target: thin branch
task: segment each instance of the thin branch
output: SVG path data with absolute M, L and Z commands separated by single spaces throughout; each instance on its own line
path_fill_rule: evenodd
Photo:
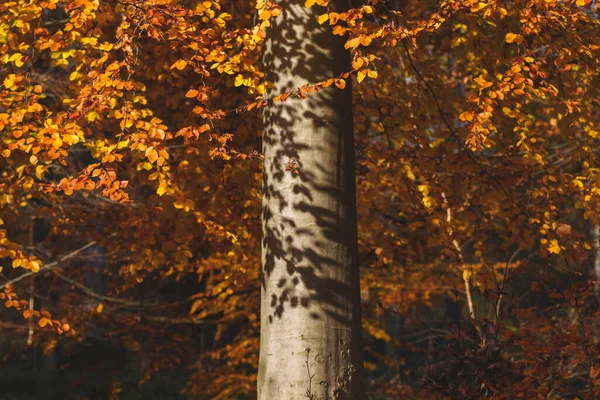
M 52 273 L 59 278 L 64 281 L 76 287 L 82 291 L 87 295 L 96 299 L 104 301 L 123 305 L 124 306 L 132 307 L 136 308 L 141 307 L 145 307 L 148 305 L 146 303 L 128 300 L 127 299 L 117 298 L 101 295 L 95 292 L 91 289 L 84 285 L 80 283 L 70 279 L 61 274 L 57 271 L 53 269 Z
M 500 309 L 502 301 L 502 299 L 506 286 L 508 269 L 514 259 L 518 254 L 520 251 L 520 249 L 517 249 L 511 256 L 507 262 L 504 269 L 503 274 L 503 278 L 502 283 L 496 305 L 496 310 L 494 322 L 496 323 L 499 317 L 500 313 Z
M 451 208 L 443 191 L 441 194 L 444 202 L 447 206 L 447 215 L 446 220 L 448 224 L 448 234 L 457 253 L 459 259 L 463 268 L 463 278 L 468 307 L 469 311 L 469 315 L 473 325 L 478 333 L 483 344 L 485 344 L 485 338 L 477 322 L 471 293 L 470 280 L 471 271 L 467 271 L 467 267 L 462 253 L 462 249 L 458 241 L 452 237 L 453 233 L 451 225 L 452 219 L 452 215 Z
M 96 241 L 92 241 L 87 244 L 73 251 L 62 257 L 60 257 L 58 261 L 52 262 L 41 267 L 38 272 L 28 272 L 23 274 L 18 277 L 11 280 L 0 285 L 0 289 L 2 289 L 9 285 L 11 285 L 24 279 L 37 274 L 41 272 L 50 270 L 56 267 L 66 260 L 75 256 L 91 247 L 95 246 L 97 243 Z

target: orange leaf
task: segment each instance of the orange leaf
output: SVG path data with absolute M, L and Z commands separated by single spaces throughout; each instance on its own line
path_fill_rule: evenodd
M 474 113 L 471 111 L 467 111 L 465 112 L 464 112 L 459 115 L 459 119 L 462 121 L 472 121 L 474 116 Z
M 169 68 L 171 69 L 175 68 L 179 70 L 183 70 L 186 66 L 187 65 L 187 61 L 181 59 L 177 61 Z
M 158 158 L 158 154 L 157 150 L 152 147 L 148 147 L 146 150 L 145 154 L 148 159 L 151 163 L 155 162 Z
M 347 41 L 344 47 L 347 49 L 353 49 L 357 47 L 361 42 L 361 38 L 362 37 L 358 36 Z

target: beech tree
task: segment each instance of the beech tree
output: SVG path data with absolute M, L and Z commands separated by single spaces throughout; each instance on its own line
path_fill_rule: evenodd
M 320 398 L 363 399 L 362 380 L 361 311 L 357 249 L 354 149 L 352 119 L 352 94 L 349 87 L 344 90 L 332 85 L 308 96 L 294 97 L 283 103 L 273 103 L 274 95 L 346 73 L 351 69 L 349 52 L 344 48 L 345 39 L 332 35 L 330 27 L 317 24 L 318 11 L 314 8 L 306 8 L 301 1 L 286 2 L 280 15 L 272 21 L 265 40 L 264 66 L 267 80 L 272 83 L 264 110 L 263 153 L 262 270 L 261 327 L 258 399 L 284 399 Z M 339 11 L 344 1 L 328 4 Z

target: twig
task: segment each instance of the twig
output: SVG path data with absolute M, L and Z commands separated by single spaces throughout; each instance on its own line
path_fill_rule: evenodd
M 60 257 L 58 261 L 52 262 L 41 267 L 38 272 L 28 272 L 23 274 L 18 277 L 11 280 L 0 285 L 0 289 L 2 289 L 9 285 L 11 285 L 24 279 L 37 274 L 40 272 L 46 271 L 56 267 L 66 260 L 75 256 L 80 253 L 97 244 L 96 241 L 92 241 L 87 244 L 73 251 L 62 257 Z
M 315 375 L 311 375 L 309 365 L 309 360 L 310 348 L 306 348 L 306 358 L 305 363 L 306 365 L 309 382 L 308 383 L 308 388 L 304 397 L 308 398 L 310 400 L 314 400 L 315 396 L 312 392 L 312 380 L 314 376 Z
M 506 287 L 507 275 L 509 266 L 520 251 L 520 249 L 517 249 L 511 256 L 507 262 L 504 269 L 503 274 L 503 278 L 502 283 L 496 305 L 496 313 L 494 321 L 496 323 L 499 317 L 503 294 Z
M 448 234 L 457 253 L 463 269 L 463 278 L 469 313 L 472 323 L 478 333 L 483 344 L 485 344 L 485 338 L 480 328 L 477 323 L 471 292 L 470 283 L 470 271 L 467 271 L 466 264 L 462 252 L 461 246 L 455 238 L 452 238 L 453 233 L 451 225 L 452 215 L 450 207 L 444 192 L 442 192 L 441 195 L 445 204 L 447 205 L 447 213 L 446 220 L 448 224 Z
M 135 308 L 148 306 L 146 303 L 128 300 L 127 299 L 117 298 L 101 295 L 93 291 L 93 290 L 82 284 L 66 277 L 57 271 L 53 270 L 52 273 L 59 278 L 64 281 L 76 287 L 82 291 L 87 295 L 96 299 L 109 302 L 120 304 L 124 306 L 133 307 Z

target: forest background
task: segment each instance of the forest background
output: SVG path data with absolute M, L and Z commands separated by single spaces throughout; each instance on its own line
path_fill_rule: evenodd
M 325 88 L 352 91 L 366 381 L 372 398 L 594 399 L 600 397 L 599 299 L 600 249 L 600 136 L 600 32 L 596 1 L 523 0 L 519 1 L 350 1 L 346 11 L 332 10 L 326 0 L 306 0 L 317 22 L 343 38 L 352 58 L 351 70 L 270 96 L 261 60 L 271 21 L 286 11 L 287 2 L 217 0 L 10 0 L 0 2 L 0 253 L 2 294 L 0 398 L 12 399 L 255 398 L 259 340 L 262 143 L 262 109 L 268 104 L 313 96 Z M 300 175 L 306 167 L 290 157 L 285 172 Z

